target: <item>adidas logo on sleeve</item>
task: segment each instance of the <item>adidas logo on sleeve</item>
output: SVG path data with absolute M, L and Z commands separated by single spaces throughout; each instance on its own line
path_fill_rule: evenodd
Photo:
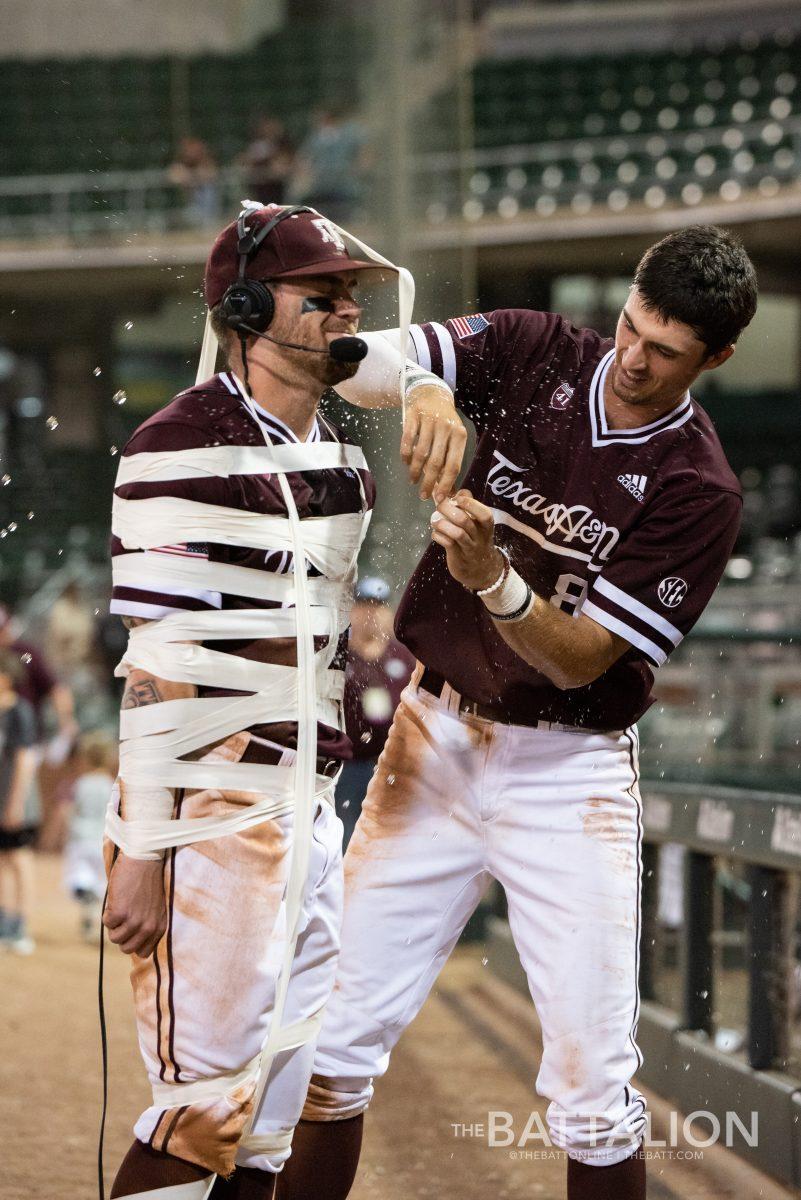
M 647 483 L 647 476 L 626 473 L 618 476 L 617 481 L 641 503 L 644 501 L 644 493 Z

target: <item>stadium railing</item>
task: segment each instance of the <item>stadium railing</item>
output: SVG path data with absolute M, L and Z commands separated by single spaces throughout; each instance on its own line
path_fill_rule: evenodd
M 541 219 L 565 212 L 581 216 L 624 212 L 635 205 L 652 212 L 675 205 L 691 206 L 711 198 L 731 202 L 750 195 L 757 202 L 797 192 L 801 157 L 801 117 L 791 117 L 781 122 L 752 122 L 736 127 L 707 128 L 701 133 L 678 132 L 565 140 L 471 151 L 468 193 L 464 193 L 465 156 L 449 152 L 419 154 L 411 162 L 413 196 L 428 224 L 531 217 Z M 117 232 L 182 230 L 217 222 L 216 214 L 200 221 L 192 205 L 191 191 L 173 184 L 166 169 L 155 169 L 9 177 L 0 179 L 0 238 L 55 235 L 74 240 Z M 244 195 L 242 173 L 234 168 L 221 171 L 215 182 L 219 213 L 230 212 Z

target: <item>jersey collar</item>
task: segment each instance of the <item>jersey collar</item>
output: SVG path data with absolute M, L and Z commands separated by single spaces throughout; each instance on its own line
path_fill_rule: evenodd
M 607 374 L 614 359 L 614 346 L 601 360 L 597 366 L 591 382 L 589 394 L 589 404 L 593 446 L 598 447 L 613 444 L 643 444 L 662 431 L 677 428 L 686 422 L 693 414 L 692 400 L 689 392 L 680 400 L 676 407 L 655 421 L 641 427 L 626 429 L 609 429 L 603 398 Z
M 276 416 L 251 399 L 252 404 L 261 423 L 265 425 L 271 438 L 282 442 L 299 443 L 300 441 L 294 431 Z M 247 398 L 247 394 L 243 384 L 233 372 L 223 372 L 219 376 L 228 391 L 243 398 Z M 306 443 L 320 442 L 321 438 L 321 431 L 316 417 L 314 423 L 306 439 Z

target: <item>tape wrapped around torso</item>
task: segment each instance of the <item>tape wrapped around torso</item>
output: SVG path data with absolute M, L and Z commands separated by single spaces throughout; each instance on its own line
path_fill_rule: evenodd
M 140 579 L 232 595 L 257 602 L 271 601 L 282 606 L 177 612 L 132 629 L 117 675 L 140 669 L 167 680 L 246 694 L 172 701 L 123 712 L 121 723 L 120 779 L 131 786 L 226 788 L 255 793 L 252 817 L 276 815 L 292 796 L 293 768 L 224 761 L 199 762 L 187 757 L 248 727 L 279 722 L 301 722 L 309 706 L 300 702 L 297 667 L 256 661 L 214 649 L 213 642 L 297 637 L 297 598 L 296 578 L 207 559 L 169 556 L 154 551 L 163 546 L 201 541 L 227 546 L 296 552 L 299 535 L 305 560 L 321 574 L 305 577 L 308 631 L 323 647 L 313 651 L 316 720 L 332 728 L 341 728 L 344 672 L 331 667 L 339 636 L 347 629 L 357 553 L 369 521 L 369 512 L 304 517 L 293 530 L 290 518 L 172 497 L 129 499 L 114 495 L 112 530 L 131 553 L 114 557 L 114 584 L 135 586 Z M 116 486 L 179 479 L 278 472 L 367 468 L 362 449 L 339 441 L 258 446 L 224 445 L 195 450 L 136 454 L 122 458 Z M 161 822 L 161 843 L 153 822 L 124 821 L 118 813 L 108 820 L 108 834 L 132 850 L 164 848 L 180 834 L 173 822 Z M 180 830 L 181 843 L 189 834 Z

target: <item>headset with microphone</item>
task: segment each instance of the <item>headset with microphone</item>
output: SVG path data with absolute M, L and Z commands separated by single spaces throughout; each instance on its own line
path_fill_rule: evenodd
M 326 349 L 319 349 L 296 343 L 285 342 L 266 334 L 275 314 L 275 297 L 268 283 L 245 276 L 247 264 L 259 246 L 281 221 L 305 212 L 317 214 L 315 210 L 305 206 L 290 206 L 283 209 L 255 232 L 247 228 L 248 210 L 243 210 L 237 219 L 237 251 L 239 258 L 238 278 L 225 292 L 220 302 L 221 315 L 227 327 L 237 334 L 242 344 L 243 363 L 247 383 L 246 341 L 248 335 L 259 337 L 284 347 L 327 356 L 339 362 L 359 362 L 367 355 L 368 347 L 362 339 L 346 335 L 333 340 Z M 306 297 L 300 310 L 305 313 L 313 311 L 333 311 L 331 303 L 326 297 Z

